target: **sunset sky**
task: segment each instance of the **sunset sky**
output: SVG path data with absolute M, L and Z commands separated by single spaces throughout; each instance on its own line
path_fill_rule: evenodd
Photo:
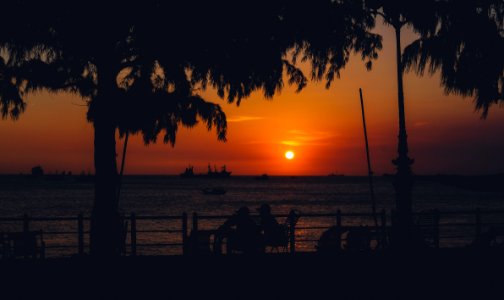
M 367 72 L 359 58 L 355 57 L 343 71 L 341 79 L 334 81 L 330 89 L 325 89 L 324 83 L 310 83 L 300 94 L 288 86 L 271 100 L 265 100 L 261 91 L 255 93 L 238 107 L 219 98 L 212 89 L 202 95 L 208 100 L 221 104 L 228 117 L 228 142 L 217 142 L 215 132 L 207 132 L 205 126 L 179 130 L 175 149 L 162 143 L 145 147 L 139 135 L 131 138 L 126 161 L 125 174 L 179 174 L 191 163 L 197 173 L 206 172 L 207 164 L 224 165 L 236 175 L 255 175 L 265 173 L 272 175 L 326 175 L 330 173 L 353 175 L 366 175 L 365 152 L 358 89 L 363 88 L 372 163 L 375 174 L 394 173 L 394 168 L 390 161 L 396 157 L 397 133 L 397 97 L 393 32 L 391 28 L 380 26 L 376 30 L 384 36 L 384 47 L 371 72 Z M 504 107 L 493 106 L 486 121 L 475 110 L 471 99 L 444 95 L 438 76 L 420 78 L 413 73 L 405 74 L 405 95 L 407 126 L 411 157 L 415 159 L 414 172 L 420 174 L 452 173 L 467 174 L 482 174 L 504 172 Z M 48 173 L 65 170 L 77 174 L 82 171 L 93 172 L 93 140 L 92 125 L 86 122 L 87 107 L 82 99 L 72 95 L 41 93 L 29 95 L 27 110 L 18 121 L 0 120 L 0 173 L 29 173 L 32 166 L 40 164 Z M 408 32 L 403 35 L 404 45 L 414 37 Z M 294 159 L 287 160 L 284 153 L 289 150 L 295 153 Z M 123 141 L 118 139 L 117 153 L 121 153 Z

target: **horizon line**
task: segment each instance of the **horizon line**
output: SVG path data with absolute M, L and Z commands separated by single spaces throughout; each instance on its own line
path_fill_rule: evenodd
M 271 177 L 368 177 L 368 174 L 348 174 L 340 173 L 318 174 L 281 174 L 256 173 L 252 174 L 234 174 L 230 177 L 255 177 L 260 176 L 264 174 Z M 466 174 L 462 173 L 446 173 L 414 174 L 413 177 L 420 176 L 504 176 L 504 170 L 503 172 L 483 173 Z M 123 174 L 123 176 L 168 176 L 179 177 L 181 174 L 166 174 L 144 173 L 134 173 L 130 174 Z M 42 176 L 83 176 L 96 175 L 93 173 L 84 173 L 86 174 L 78 173 L 66 174 L 64 175 L 60 173 L 47 173 Z M 31 174 L 22 172 L 16 173 L 1 173 L 0 171 L 0 176 L 31 176 Z M 378 175 L 373 173 L 373 177 L 395 176 L 395 173 L 385 173 L 387 172 Z M 198 177 L 201 177 L 207 174 L 204 173 L 199 174 L 194 174 Z

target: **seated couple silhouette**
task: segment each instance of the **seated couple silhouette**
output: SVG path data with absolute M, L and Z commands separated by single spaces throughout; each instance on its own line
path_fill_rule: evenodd
M 258 208 L 260 220 L 258 225 L 250 215 L 250 211 L 246 206 L 239 209 L 219 227 L 219 231 L 221 239 L 226 239 L 226 245 L 227 253 L 240 252 L 245 254 L 258 253 L 264 253 L 268 246 L 272 248 L 286 247 L 288 243 L 288 232 L 285 225 L 280 225 L 276 219 L 271 213 L 271 207 L 267 204 L 263 204 Z

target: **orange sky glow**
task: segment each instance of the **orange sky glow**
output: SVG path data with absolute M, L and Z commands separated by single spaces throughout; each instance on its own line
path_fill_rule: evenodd
M 371 72 L 367 72 L 359 57 L 354 57 L 329 89 L 325 89 L 324 84 L 311 82 L 301 93 L 295 93 L 294 88 L 287 86 L 271 100 L 265 100 L 260 90 L 243 101 L 239 107 L 221 100 L 212 89 L 202 93 L 207 100 L 221 104 L 228 117 L 228 142 L 217 142 L 215 132 L 207 132 L 205 126 L 179 130 L 175 149 L 162 143 L 145 146 L 140 136 L 133 136 L 130 140 L 126 162 L 125 174 L 179 174 L 190 164 L 194 166 L 196 174 L 206 172 L 207 165 L 224 165 L 236 175 L 255 175 L 265 173 L 272 175 L 326 175 L 331 173 L 353 175 L 365 175 L 367 170 L 358 88 L 363 89 L 372 164 L 375 174 L 394 173 L 394 167 L 390 162 L 396 156 L 397 134 L 397 98 L 393 36 L 390 28 L 379 26 L 376 30 L 384 36 L 384 47 Z M 412 170 L 418 174 L 455 173 L 468 174 L 504 173 L 504 140 L 502 136 L 504 125 L 504 107 L 493 106 L 486 121 L 474 109 L 471 99 L 445 95 L 439 84 L 439 75 L 420 77 L 409 72 L 405 77 L 406 118 L 411 157 L 416 160 Z M 28 96 L 28 110 L 15 122 L 8 120 L 0 121 L 0 173 L 29 173 L 33 166 L 40 164 L 48 173 L 65 170 L 77 174 L 81 172 L 93 172 L 93 138 L 92 125 L 86 122 L 87 107 L 82 99 L 72 95 L 41 92 Z M 284 159 L 287 150 L 295 152 L 295 158 L 291 160 Z M 405 33 L 403 45 L 412 39 L 412 33 Z M 121 154 L 123 141 L 118 139 L 117 152 Z

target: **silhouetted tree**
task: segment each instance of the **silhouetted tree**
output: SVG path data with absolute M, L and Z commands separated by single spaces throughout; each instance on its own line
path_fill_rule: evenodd
M 2 28 L 12 28 L 12 24 L 22 23 L 16 31 L 1 30 L 0 42 L 6 52 L 0 64 L 1 109 L 3 118 L 10 114 L 14 119 L 24 110 L 25 104 L 22 98 L 24 93 L 43 88 L 53 91 L 65 91 L 78 94 L 88 100 L 89 108 L 88 119 L 93 122 L 95 133 L 95 200 L 93 208 L 91 230 L 91 250 L 96 255 L 113 255 L 117 252 L 121 227 L 116 198 L 117 178 L 115 143 L 116 127 L 123 133 L 129 131 L 143 133 L 145 142 L 155 141 L 158 134 L 165 131 L 164 141 L 174 143 L 178 125 L 195 126 L 198 119 L 203 120 L 209 129 L 216 126 L 219 139 L 225 140 L 226 126 L 225 115 L 218 105 L 206 102 L 199 96 L 192 93 L 191 82 L 184 76 L 189 62 L 179 60 L 174 71 L 179 77 L 177 82 L 159 81 L 161 67 L 154 61 L 144 61 L 140 63 L 138 49 L 131 46 L 138 14 L 155 11 L 156 1 L 148 1 L 143 4 L 144 11 L 137 11 L 131 7 L 105 5 L 96 1 L 85 1 L 69 3 L 40 3 L 36 1 L 16 1 L 13 15 L 3 19 Z M 123 82 L 118 82 L 121 73 L 132 67 L 132 62 L 141 67 L 143 74 L 127 75 Z M 125 18 L 118 18 L 111 22 L 111 17 L 117 14 Z M 19 22 L 20 16 L 27 17 L 26 21 Z M 35 30 L 22 30 L 25 26 Z M 44 16 L 30 19 L 32 15 Z M 149 16 L 143 15 L 140 22 Z M 144 84 L 141 91 L 139 82 Z M 92 16 L 92 21 L 84 21 Z
M 283 59 L 283 53 L 289 45 L 285 40 L 274 39 L 279 28 L 278 12 L 271 3 L 252 1 L 236 4 L 219 1 L 210 2 L 186 1 L 174 5 L 160 1 L 146 1 L 135 7 L 106 5 L 97 1 L 37 4 L 27 1 L 21 8 L 27 11 L 35 10 L 45 18 L 28 21 L 41 30 L 45 46 L 30 50 L 31 56 L 24 61 L 18 73 L 30 74 L 25 83 L 25 91 L 41 88 L 75 93 L 87 99 L 89 105 L 88 118 L 94 125 L 95 193 L 91 226 L 91 252 L 100 255 L 113 255 L 117 252 L 121 228 L 117 199 L 116 128 L 122 133 L 142 133 L 145 143 L 155 142 L 160 133 L 164 134 L 164 142 L 174 144 L 178 126 L 195 126 L 201 119 L 209 129 L 216 127 L 219 140 L 225 140 L 226 128 L 225 114 L 218 105 L 204 101 L 195 91 L 208 85 L 215 87 L 221 97 L 226 96 L 229 101 L 239 101 L 256 89 L 263 89 L 266 96 L 270 97 L 283 86 L 282 71 L 286 64 L 292 82 L 302 86 L 306 80 L 300 71 Z M 8 101 L 6 107 L 12 107 L 13 100 Z M 204 29 L 210 31 L 199 36 Z
M 0 109 L 2 118 L 4 119 L 10 116 L 12 119 L 16 120 L 19 116 L 25 109 L 25 103 L 22 97 L 22 92 L 19 87 L 20 83 L 17 81 L 16 68 L 14 65 L 4 58 L 0 57 Z
M 421 76 L 426 71 L 431 74 L 440 71 L 441 75 L 441 82 L 447 94 L 457 94 L 474 97 L 476 110 L 480 110 L 483 118 L 487 116 L 489 108 L 494 104 L 503 103 L 504 97 L 504 2 L 495 0 L 451 0 L 445 2 L 438 8 L 440 21 L 435 31 L 428 32 L 408 46 L 404 52 L 404 61 L 406 70 L 414 69 Z
M 19 22 L 24 18 L 40 24 L 40 16 L 33 11 L 25 11 L 26 7 L 21 0 L 14 0 L 2 4 L 3 15 L 0 19 L 0 111 L 2 119 L 11 118 L 16 121 L 19 116 L 26 109 L 26 104 L 23 97 L 26 91 L 25 80 L 27 75 L 20 66 L 27 60 L 34 59 L 32 55 L 34 49 L 40 48 L 41 44 L 41 28 L 36 26 L 31 22 Z
M 352 50 L 360 53 L 369 70 L 372 66 L 372 60 L 378 58 L 378 51 L 382 48 L 381 36 L 370 32 L 375 26 L 377 16 L 381 16 L 386 24 L 394 28 L 396 40 L 399 116 L 399 134 L 398 157 L 394 162 L 397 167 L 397 174 L 395 184 L 399 222 L 405 228 L 409 227 L 411 216 L 411 191 L 413 182 L 411 168 L 413 160 L 408 157 L 408 150 L 404 109 L 403 74 L 401 43 L 401 31 L 404 26 L 410 26 L 417 32 L 423 34 L 433 31 L 437 24 L 437 17 L 435 7 L 436 0 L 419 1 L 376 0 L 343 1 L 317 1 L 306 6 L 300 6 L 293 12 L 299 16 L 313 16 L 297 26 L 302 27 L 294 56 L 295 60 L 300 53 L 303 60 L 310 60 L 312 64 L 312 79 L 325 79 L 327 88 L 335 77 L 339 77 L 341 69 L 349 59 Z
M 372 61 L 378 58 L 378 52 L 382 47 L 382 39 L 380 35 L 371 32 L 375 25 L 375 18 L 364 10 L 364 0 L 344 0 L 338 1 L 323 0 L 304 3 L 306 5 L 290 5 L 286 10 L 286 23 L 290 28 L 296 42 L 293 54 L 293 61 L 297 62 L 299 58 L 302 62 L 307 61 L 311 63 L 311 80 L 325 80 L 327 89 L 333 80 L 340 77 L 341 70 L 345 67 L 353 53 L 360 54 L 361 58 L 365 63 L 366 67 L 369 71 L 372 66 Z
M 46 88 L 53 91 L 65 91 L 77 94 L 88 100 L 89 108 L 87 116 L 94 126 L 95 192 L 91 228 L 91 249 L 93 254 L 112 255 L 117 253 L 121 228 L 117 197 L 116 131 L 142 134 L 146 143 L 155 142 L 159 134 L 163 134 L 163 141 L 174 144 L 178 126 L 195 126 L 201 119 L 209 129 L 215 126 L 219 139 L 224 140 L 226 132 L 225 114 L 218 105 L 204 101 L 196 91 L 210 87 L 215 88 L 219 96 L 237 104 L 254 91 L 261 90 L 268 99 L 284 87 L 283 74 L 287 74 L 289 83 L 301 90 L 308 80 L 295 64 L 300 55 L 305 60 L 311 60 L 314 70 L 312 78 L 321 79 L 325 73 L 329 83 L 346 64 L 352 51 L 359 52 L 369 65 L 381 44 L 378 36 L 368 32 L 374 21 L 361 11 L 362 3 L 351 1 L 318 1 L 314 2 L 268 1 L 178 1 L 175 6 L 172 2 L 150 0 L 134 6 L 104 4 L 98 1 L 81 1 L 69 3 L 39 3 L 35 1 L 20 1 L 23 9 L 44 16 L 26 21 L 37 29 L 32 40 L 41 43 L 31 50 L 20 65 L 19 74 L 30 74 L 24 81 L 24 91 Z
M 399 132 L 398 157 L 393 161 L 397 168 L 397 174 L 395 180 L 397 219 L 401 243 L 408 241 L 412 210 L 411 195 L 413 180 L 411 169 L 413 162 L 408 156 L 408 148 L 404 108 L 403 71 L 413 69 L 422 76 L 427 67 L 431 74 L 441 69 L 442 84 L 446 92 L 470 96 L 475 95 L 476 108 L 482 110 L 482 116 L 486 117 L 489 106 L 503 100 L 504 72 L 504 60 L 502 54 L 504 50 L 504 34 L 503 30 L 504 2 L 492 0 L 471 1 L 467 0 L 421 1 L 367 0 L 365 9 L 375 16 L 381 16 L 385 23 L 394 29 L 396 40 L 399 116 Z M 401 31 L 404 26 L 410 27 L 419 35 L 419 39 L 407 46 L 403 55 L 401 51 Z
M 502 101 L 504 84 L 503 75 L 503 5 L 502 1 L 489 0 L 473 1 L 443 1 L 431 0 L 425 1 L 365 0 L 363 1 L 318 1 L 308 6 L 298 6 L 292 11 L 299 16 L 317 16 L 297 25 L 300 29 L 296 32 L 298 40 L 294 60 L 301 53 L 303 60 L 310 60 L 312 64 L 312 79 L 327 79 L 327 87 L 339 72 L 340 68 L 332 66 L 344 66 L 349 53 L 339 51 L 341 45 L 351 45 L 367 59 L 366 66 L 371 68 L 371 60 L 377 57 L 377 51 L 381 49 L 381 37 L 369 32 L 374 26 L 378 16 L 388 25 L 394 29 L 396 40 L 396 49 L 399 116 L 398 157 L 393 161 L 397 168 L 397 175 L 394 182 L 396 193 L 397 222 L 404 230 L 404 240 L 407 240 L 408 230 L 410 226 L 412 209 L 411 196 L 413 181 L 411 166 L 414 160 L 408 157 L 408 149 L 404 103 L 403 75 L 405 68 L 415 68 L 420 75 L 428 65 L 432 73 L 441 68 L 442 74 L 442 82 L 448 92 L 469 95 L 476 94 L 476 107 L 483 110 L 484 117 L 490 104 Z M 406 48 L 404 58 L 401 49 L 401 31 L 405 26 L 409 27 L 420 36 L 419 40 Z M 347 31 L 336 31 L 335 27 L 339 29 L 346 27 Z
M 365 0 L 365 10 L 375 17 L 380 16 L 386 25 L 390 26 L 394 29 L 396 42 L 396 65 L 397 69 L 399 120 L 398 151 L 398 157 L 392 162 L 397 166 L 397 171 L 394 182 L 394 186 L 396 194 L 396 223 L 399 229 L 396 241 L 407 244 L 410 234 L 412 207 L 411 195 L 413 183 L 413 177 L 411 166 L 415 161 L 408 156 L 408 148 L 405 113 L 404 98 L 403 77 L 404 69 L 402 57 L 401 38 L 401 31 L 406 26 L 411 28 L 420 35 L 426 35 L 435 31 L 438 21 L 437 0 L 406 1 L 390 0 Z

